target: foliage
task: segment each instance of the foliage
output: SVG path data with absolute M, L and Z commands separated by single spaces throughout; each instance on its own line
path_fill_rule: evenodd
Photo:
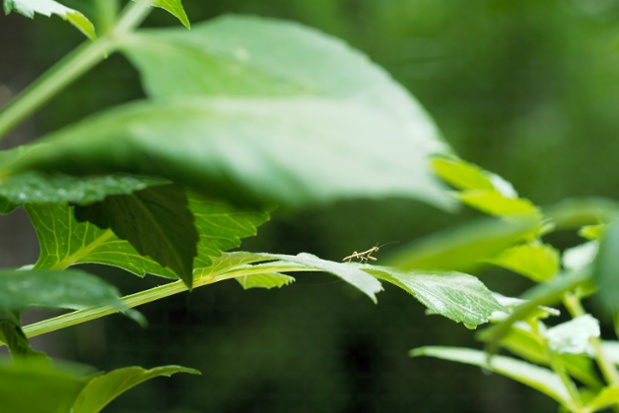
M 383 281 L 405 290 L 427 308 L 428 314 L 438 314 L 473 329 L 490 321 L 494 325 L 478 334 L 487 344 L 487 353 L 467 349 L 424 347 L 411 352 L 480 366 L 531 386 L 573 412 L 590 412 L 619 403 L 619 378 L 610 351 L 617 342 L 601 343 L 599 322 L 583 310 L 579 301 L 601 287 L 595 296 L 600 309 L 611 319 L 617 315 L 614 252 L 618 238 L 615 203 L 598 199 L 543 210 L 520 196 L 505 179 L 457 158 L 423 108 L 381 68 L 339 40 L 294 23 L 247 16 L 225 16 L 185 29 L 137 29 L 153 6 L 167 10 L 187 28 L 189 23 L 180 0 L 135 0 L 97 35 L 88 17 L 53 0 L 30 2 L 4 0 L 5 13 L 60 15 L 90 39 L 56 65 L 0 112 L 0 137 L 6 136 L 16 125 L 112 53 L 123 53 L 139 72 L 147 98 L 111 108 L 41 137 L 34 143 L 0 152 L 0 211 L 5 214 L 24 207 L 36 231 L 42 253 L 32 268 L 4 270 L 0 275 L 0 336 L 17 363 L 0 371 L 0 389 L 17 382 L 16 391 L 2 395 L 11 411 L 98 412 L 122 392 L 150 378 L 182 372 L 196 374 L 195 370 L 177 366 L 151 368 L 129 367 L 94 375 L 80 367 L 51 365 L 45 356 L 31 348 L 27 338 L 122 311 L 144 325 L 134 307 L 192 289 L 234 278 L 244 288 L 280 288 L 294 281 L 293 272 L 326 272 L 339 278 L 375 302 Z M 402 247 L 385 265 L 372 265 L 370 255 L 356 254 L 366 262 L 332 262 L 307 253 L 293 255 L 231 251 L 268 219 L 277 206 L 296 208 L 361 197 L 379 199 L 390 197 L 412 198 L 451 211 L 458 201 L 491 215 L 491 219 L 448 230 Z M 125 297 L 94 276 L 69 268 L 82 263 L 112 265 L 142 277 L 149 273 L 170 282 Z M 519 300 L 495 294 L 471 273 L 488 264 L 514 271 L 540 284 Z M 561 255 L 543 236 L 574 225 L 591 241 Z M 35 306 L 69 308 L 75 311 L 21 328 L 18 312 Z M 574 320 L 552 327 L 541 321 L 557 312 L 548 306 L 562 301 Z M 491 355 L 501 346 L 527 361 Z M 436 176 L 458 189 L 450 194 Z M 592 360 L 598 364 L 603 377 L 594 372 Z M 54 400 L 42 407 L 41 397 Z

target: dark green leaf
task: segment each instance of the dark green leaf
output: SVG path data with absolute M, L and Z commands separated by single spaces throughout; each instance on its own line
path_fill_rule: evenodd
M 74 217 L 73 208 L 65 205 L 28 205 L 27 210 L 36 231 L 40 247 L 40 256 L 36 267 L 62 269 L 81 263 L 95 263 L 117 266 L 140 276 L 150 273 L 170 278 L 179 278 L 173 271 L 158 264 L 152 259 L 138 253 L 129 242 L 120 239 L 110 230 L 105 230 L 87 222 L 79 223 Z M 219 257 L 222 251 L 239 246 L 241 238 L 256 234 L 256 227 L 268 219 L 268 214 L 261 212 L 240 211 L 223 204 L 204 200 L 194 195 L 190 195 L 189 206 L 195 218 L 195 225 L 200 236 L 198 247 L 198 256 L 194 261 L 194 268 L 210 267 L 213 257 Z
M 399 267 L 405 270 L 418 269 L 467 271 L 479 265 L 481 261 L 490 259 L 521 240 L 537 226 L 538 221 L 530 217 L 525 216 L 517 219 L 504 220 L 494 219 L 481 221 L 431 236 L 402 249 L 389 258 L 388 265 Z
M 49 363 L 41 362 L 22 362 L 9 365 L 5 362 L 0 363 L 0 397 L 2 411 L 13 413 L 65 413 L 69 412 L 73 403 L 84 384 L 83 371 L 79 371 L 55 362 L 53 369 L 49 367 Z
M 263 273 L 246 275 L 235 278 L 241 285 L 243 289 L 260 288 L 280 288 L 295 281 L 293 277 L 275 272 L 265 272 Z
M 54 13 L 71 24 L 90 39 L 96 38 L 94 25 L 81 13 L 73 9 L 67 7 L 53 0 L 4 0 L 4 9 L 6 14 L 15 11 L 29 18 L 33 18 L 36 13 L 49 17 Z
M 566 388 L 560 378 L 555 373 L 548 369 L 540 367 L 515 359 L 503 356 L 495 356 L 489 365 L 487 355 L 483 352 L 470 349 L 446 347 L 423 347 L 411 351 L 410 355 L 414 357 L 419 356 L 427 356 L 478 366 L 490 371 L 495 372 L 519 382 L 547 395 L 572 411 L 577 411 Z
M 148 188 L 128 195 L 119 195 L 109 196 L 99 203 L 76 207 L 75 214 L 78 221 L 89 221 L 102 228 L 110 228 L 119 238 L 127 240 L 140 254 L 149 256 L 164 267 L 170 267 L 191 289 L 194 258 L 197 256 L 198 233 L 194 225 L 194 217 L 188 207 L 188 201 L 183 189 L 171 184 Z
M 4 308 L 0 308 L 0 341 L 6 344 L 13 359 L 19 358 L 21 362 L 25 358 L 37 358 L 41 361 L 45 360 L 49 360 L 44 354 L 36 351 L 31 347 L 29 342 L 21 327 L 21 323 L 19 319 L 19 312 L 15 310 Z
M 594 273 L 593 278 L 599 289 L 598 293 L 594 297 L 597 302 L 606 316 L 614 318 L 619 312 L 619 219 L 615 219 L 606 227 L 600 242 L 598 252 L 594 262 Z
M 83 389 L 76 400 L 71 411 L 73 413 L 98 413 L 107 405 L 116 398 L 130 389 L 150 379 L 162 376 L 170 377 L 172 375 L 179 372 L 193 374 L 201 374 L 196 370 L 179 366 L 163 366 L 148 370 L 138 367 L 129 367 L 115 370 L 103 375 L 92 378 Z
M 456 322 L 462 322 L 466 327 L 473 328 L 487 322 L 494 312 L 506 310 L 480 280 L 473 276 L 466 274 L 450 272 L 412 271 L 405 272 L 389 267 L 366 266 L 362 269 L 398 286 L 411 294 L 434 313 L 442 315 Z

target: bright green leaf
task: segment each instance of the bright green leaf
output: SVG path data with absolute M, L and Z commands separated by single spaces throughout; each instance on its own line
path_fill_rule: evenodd
M 587 405 L 588 411 L 593 412 L 609 407 L 614 404 L 619 403 L 619 387 L 613 386 L 602 389 Z
M 280 288 L 295 281 L 293 277 L 287 275 L 274 272 L 270 273 L 265 271 L 265 273 L 246 275 L 235 278 L 241 285 L 243 289 L 258 288 Z
M 198 370 L 177 366 L 163 366 L 148 370 L 138 367 L 129 367 L 115 370 L 100 376 L 92 378 L 86 385 L 80 393 L 72 407 L 72 413 L 98 413 L 108 404 L 120 395 L 132 388 L 146 381 L 157 377 L 164 376 L 169 377 L 176 373 L 200 374 Z
M 193 263 L 197 253 L 197 246 L 199 235 L 194 224 L 194 217 L 188 206 L 188 200 L 184 190 L 177 186 L 170 184 L 151 187 L 125 195 L 112 195 L 95 204 L 75 207 L 75 215 L 78 221 L 89 221 L 102 228 L 109 228 L 120 238 L 128 241 L 142 255 L 149 256 L 163 266 L 171 268 L 184 282 L 190 289 L 192 285 Z
M 598 252 L 594 261 L 594 270 L 593 279 L 599 289 L 594 298 L 599 305 L 607 317 L 615 317 L 619 312 L 619 219 L 614 219 L 606 228 L 600 242 Z
M 598 225 L 591 225 L 583 226 L 578 232 L 578 234 L 587 239 L 592 240 L 597 240 L 601 238 L 606 227 L 603 223 Z
M 426 356 L 478 366 L 490 371 L 500 374 L 530 387 L 552 398 L 571 411 L 576 411 L 572 401 L 568 392 L 561 380 L 555 373 L 548 369 L 536 366 L 532 364 L 505 356 L 494 356 L 489 365 L 487 354 L 483 352 L 471 349 L 448 347 L 423 347 L 410 351 L 411 357 Z
M 523 198 L 513 198 L 507 197 L 497 191 L 475 191 L 465 191 L 458 194 L 458 198 L 464 203 L 485 213 L 498 216 L 504 216 L 524 214 L 528 214 L 539 215 L 539 211 L 536 206 L 529 201 Z
M 567 249 L 563 252 L 562 261 L 564 267 L 571 271 L 580 271 L 591 265 L 593 263 L 598 251 L 599 243 L 592 241 Z
M 494 312 L 506 310 L 480 280 L 471 275 L 453 272 L 410 271 L 406 272 L 387 267 L 365 266 L 364 270 L 386 281 L 393 283 L 411 294 L 433 312 L 457 322 L 462 322 L 466 327 L 473 328 L 487 322 Z
M 86 371 L 79 371 L 72 367 L 61 365 L 57 362 L 54 363 L 54 369 L 50 368 L 49 363 L 36 361 L 28 362 L 23 361 L 19 363 L 9 364 L 5 362 L 0 362 L 0 398 L 2 405 L 2 411 L 14 413 L 65 413 L 70 411 L 71 406 L 84 384 L 83 376 Z
M 4 0 L 4 9 L 6 14 L 15 11 L 29 18 L 33 18 L 36 13 L 49 17 L 54 13 L 71 24 L 86 36 L 92 40 L 96 37 L 93 24 L 80 12 L 65 6 L 53 0 Z
M 351 102 L 311 98 L 270 100 L 256 99 L 239 100 L 194 98 L 180 101 L 151 103 L 143 102 L 122 106 L 51 135 L 46 140 L 50 145 L 31 150 L 13 167 L 49 169 L 81 174 L 124 172 L 162 177 L 241 204 L 261 205 L 275 203 L 294 206 L 360 196 L 396 196 L 417 198 L 444 207 L 451 205 L 445 192 L 428 174 L 426 161 L 418 149 L 418 144 L 398 122 L 382 112 Z
M 591 348 L 590 340 L 591 338 L 600 336 L 600 330 L 599 321 L 594 318 L 589 314 L 585 314 L 551 328 L 545 334 L 550 348 L 555 352 L 561 354 L 581 354 L 590 352 Z
M 536 227 L 538 222 L 530 217 L 525 216 L 521 219 L 505 220 L 494 219 L 481 221 L 431 236 L 402 249 L 390 257 L 387 264 L 407 270 L 411 269 L 454 270 L 465 271 L 479 266 L 481 261 L 490 259 L 522 239 Z
M 167 11 L 173 15 L 188 29 L 190 28 L 190 23 L 188 18 L 182 5 L 181 0 L 154 0 L 153 6 L 161 8 Z
M 512 247 L 506 250 L 499 255 L 487 261 L 493 264 L 510 270 L 525 276 L 536 282 L 544 282 L 556 275 L 560 268 L 558 251 L 548 244 L 528 243 Z
M 460 190 L 477 190 L 492 191 L 496 189 L 492 181 L 492 174 L 484 170 L 473 164 L 464 161 L 460 159 L 448 158 L 437 158 L 432 159 L 432 166 L 435 173 L 442 179 Z

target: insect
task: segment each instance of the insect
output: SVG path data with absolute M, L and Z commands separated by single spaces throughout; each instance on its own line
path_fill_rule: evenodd
M 378 259 L 370 254 L 380 251 L 378 250 L 386 245 L 392 244 L 397 242 L 390 242 L 392 243 L 383 244 L 380 246 L 376 246 L 376 245 L 365 251 L 361 252 L 354 251 L 353 253 L 346 257 L 344 257 L 342 261 L 346 262 L 350 262 L 354 259 L 358 259 L 362 262 L 367 262 L 370 260 L 375 261 Z

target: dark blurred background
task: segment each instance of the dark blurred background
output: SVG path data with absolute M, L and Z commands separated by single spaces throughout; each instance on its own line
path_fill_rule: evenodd
M 199 289 L 140 308 L 151 323 L 145 330 L 119 315 L 44 336 L 35 343 L 55 356 L 90 364 L 105 370 L 131 365 L 180 364 L 202 370 L 202 377 L 179 375 L 146 383 L 114 402 L 107 410 L 117 412 L 225 413 L 230 412 L 345 413 L 360 412 L 489 412 L 556 411 L 552 401 L 520 385 L 478 369 L 432 359 L 408 359 L 407 351 L 417 346 L 438 344 L 480 347 L 473 332 L 437 316 L 425 317 L 423 306 L 396 288 L 386 288 L 376 306 L 357 292 L 325 275 L 299 275 L 297 283 L 279 290 L 242 290 L 234 281 Z M 592 195 L 616 197 L 619 113 L 619 2 L 612 0 L 468 0 L 420 0 L 210 1 L 184 0 L 186 10 L 193 23 L 224 13 L 247 13 L 296 20 L 348 41 L 387 69 L 418 98 L 435 119 L 448 142 L 464 158 L 501 175 L 513 183 L 520 194 L 544 206 L 569 197 Z M 451 215 L 421 204 L 400 200 L 350 202 L 300 211 L 275 211 L 272 220 L 259 229 L 259 235 L 244 242 L 243 249 L 287 253 L 309 252 L 337 261 L 350 252 L 393 241 L 406 242 L 478 216 L 467 209 Z M 80 34 L 59 19 L 37 16 L 33 22 L 15 14 L 0 18 L 0 106 L 83 39 Z M 143 96 L 137 75 L 123 57 L 116 54 L 74 85 L 15 133 L 5 145 L 31 139 L 101 109 Z M 20 214 L 0 218 L 2 266 L 13 266 L 34 262 L 37 252 L 34 235 Z M 531 284 L 507 271 L 487 270 L 479 275 L 490 287 L 505 294 L 518 295 Z M 154 277 L 143 279 L 108 269 L 89 268 L 114 282 L 125 294 L 162 283 Z M 146 25 L 178 25 L 171 16 L 157 9 Z M 561 234 L 551 240 L 562 248 L 576 241 L 573 236 Z M 77 0 L 69 3 L 89 14 L 89 3 Z M 398 245 L 389 245 L 376 254 L 384 257 Z

